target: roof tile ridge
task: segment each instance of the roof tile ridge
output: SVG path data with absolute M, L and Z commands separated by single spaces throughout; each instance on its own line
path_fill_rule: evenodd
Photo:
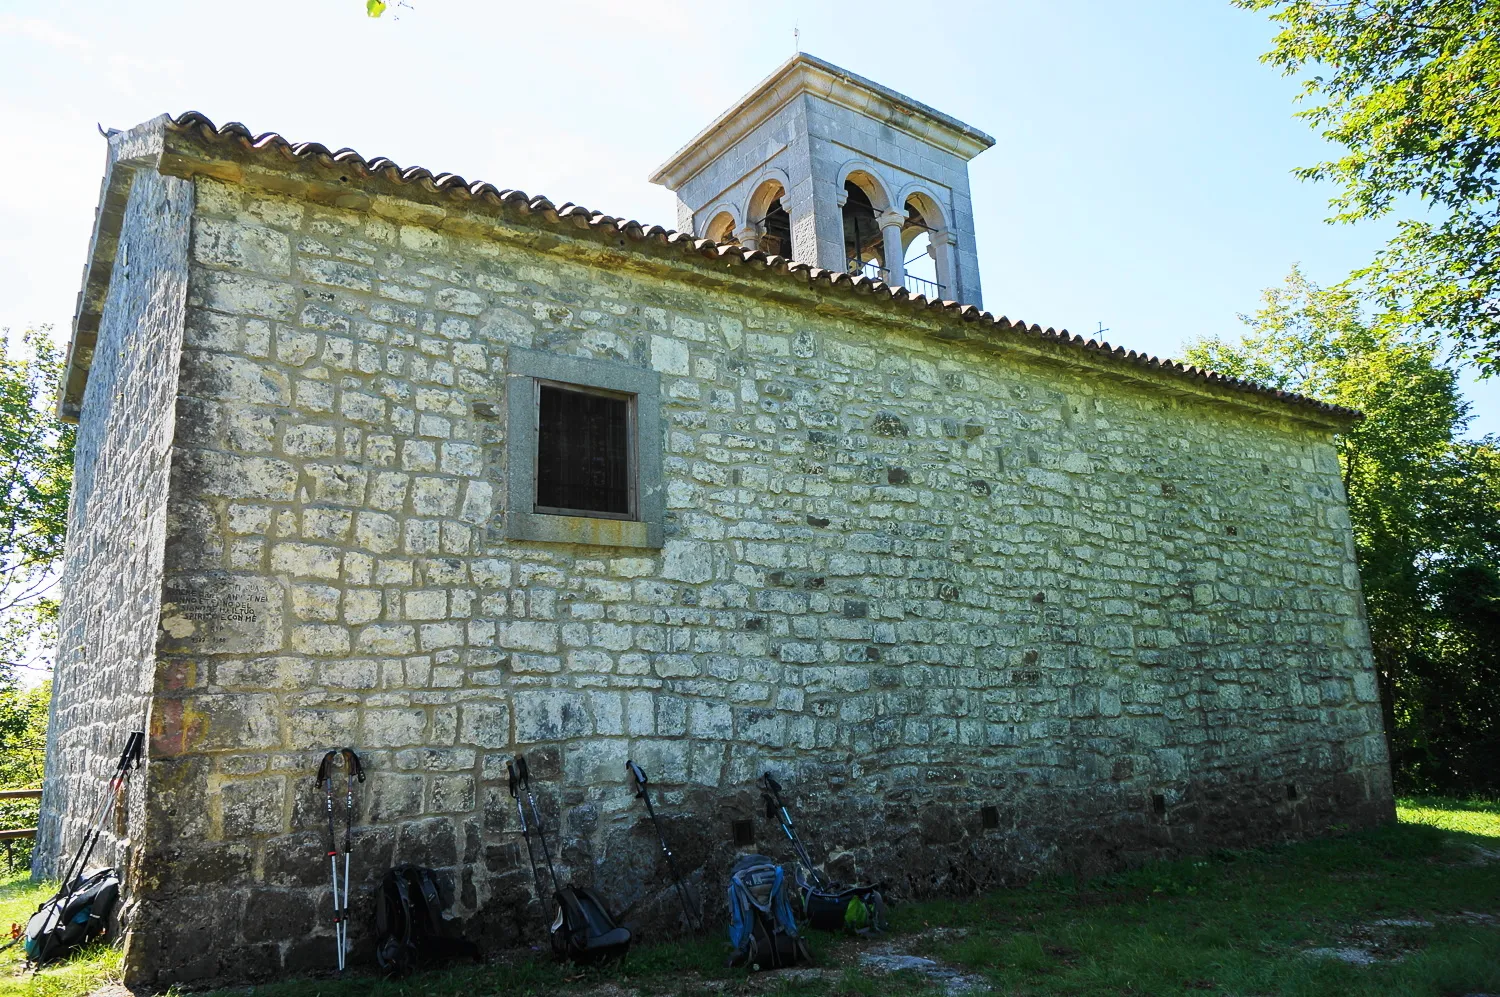
M 663 245 L 678 245 L 685 251 L 757 264 L 780 273 L 843 288 L 849 293 L 886 292 L 892 300 L 953 313 L 967 321 L 984 321 L 1006 331 L 1057 341 L 1150 369 L 1163 369 L 1241 392 L 1272 397 L 1323 411 L 1363 419 L 1357 410 L 1240 377 L 1092 339 L 982 311 L 979 306 L 929 297 L 880 279 L 833 270 L 758 250 L 696 238 L 689 233 L 609 216 L 567 201 L 559 208 L 544 196 L 529 197 L 524 191 L 500 188 L 485 181 L 471 183 L 457 173 L 434 174 L 422 166 L 403 167 L 383 155 L 367 159 L 348 146 L 335 151 L 318 142 L 292 143 L 276 132 L 254 133 L 240 121 L 230 121 L 219 127 L 204 112 L 189 110 L 168 118 L 169 127 L 184 131 L 196 130 L 206 138 L 232 141 L 252 151 L 274 150 L 286 158 L 347 166 L 401 185 L 419 184 L 432 191 L 504 205 L 526 214 L 536 214 L 552 224 L 566 217 L 582 227 L 617 230 L 633 240 L 658 239 Z

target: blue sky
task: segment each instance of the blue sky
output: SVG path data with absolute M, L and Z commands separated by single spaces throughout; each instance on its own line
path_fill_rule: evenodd
M 66 339 L 105 154 L 95 123 L 122 128 L 163 112 L 196 109 L 224 121 L 482 179 L 650 222 L 673 223 L 673 197 L 644 179 L 651 170 L 791 53 L 795 26 L 805 49 L 967 121 L 999 139 L 971 165 L 986 308 L 998 313 L 1092 335 L 1102 322 L 1111 343 L 1171 356 L 1197 334 L 1237 335 L 1243 313 L 1296 262 L 1317 282 L 1333 283 L 1370 257 L 1389 227 L 1324 224 L 1330 189 L 1299 182 L 1290 171 L 1326 156 L 1327 146 L 1293 115 L 1296 85 L 1257 61 L 1272 35 L 1268 21 L 1215 0 L 1072 0 L 941 4 L 763 2 L 748 4 L 558 0 L 536 6 L 487 0 L 406 0 L 377 21 L 364 17 L 362 0 L 0 2 L 0 327 L 52 322 Z M 1478 416 L 1470 433 L 1500 432 L 1500 381 L 1466 383 Z

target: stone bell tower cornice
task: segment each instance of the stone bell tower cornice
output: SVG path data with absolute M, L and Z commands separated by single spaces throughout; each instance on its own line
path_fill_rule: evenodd
M 674 191 L 776 114 L 783 106 L 806 92 L 897 129 L 929 145 L 955 155 L 966 162 L 996 143 L 994 138 L 971 125 L 831 63 L 805 53 L 798 53 L 712 122 L 650 176 L 650 181 Z

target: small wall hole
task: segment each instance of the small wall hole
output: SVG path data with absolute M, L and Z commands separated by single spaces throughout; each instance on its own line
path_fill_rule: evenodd
M 755 845 L 755 836 L 754 821 L 747 819 L 733 820 L 731 827 L 733 843 L 736 847 L 745 847 Z
M 981 806 L 981 819 L 983 828 L 989 830 L 998 829 L 1000 825 L 1000 817 L 998 807 L 991 805 Z
M 1162 815 L 1166 813 L 1166 802 L 1164 794 L 1153 794 L 1152 799 L 1152 807 L 1155 814 Z

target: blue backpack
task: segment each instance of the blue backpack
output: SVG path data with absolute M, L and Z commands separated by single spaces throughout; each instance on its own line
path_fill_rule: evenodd
M 728 896 L 730 917 L 729 938 L 734 951 L 729 961 L 731 967 L 745 965 L 754 970 L 781 968 L 809 960 L 810 952 L 798 932 L 790 900 L 796 882 L 784 869 L 765 856 L 752 854 L 741 857 L 732 868 L 729 879 Z

